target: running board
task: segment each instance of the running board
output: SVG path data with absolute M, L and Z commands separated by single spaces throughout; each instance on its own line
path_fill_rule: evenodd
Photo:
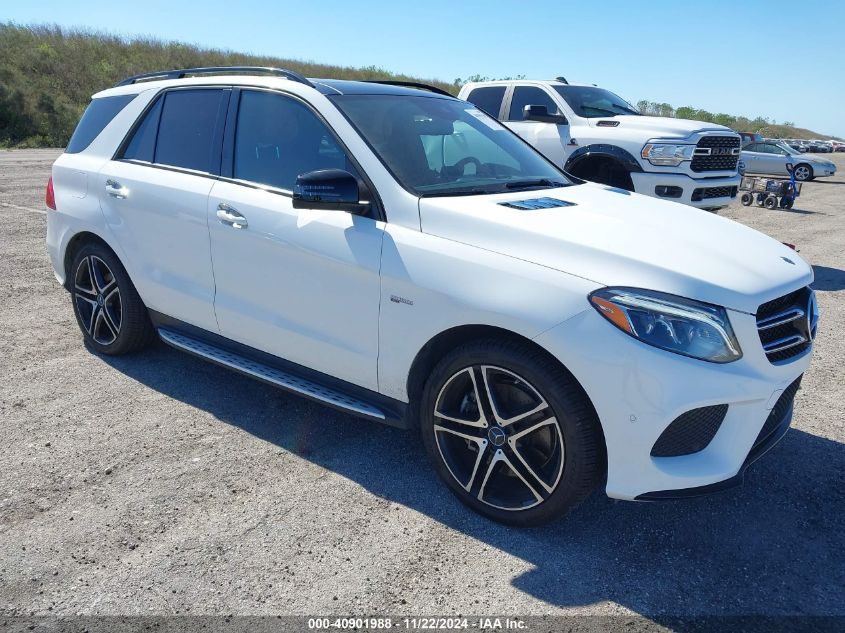
M 382 422 L 387 422 L 384 412 L 370 404 L 319 384 L 203 341 L 165 328 L 158 328 L 158 334 L 162 340 L 173 347 L 225 367 L 293 393 L 319 402 L 351 414 Z

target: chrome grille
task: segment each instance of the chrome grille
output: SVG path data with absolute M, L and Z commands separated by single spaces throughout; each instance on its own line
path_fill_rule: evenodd
M 720 171 L 736 171 L 740 153 L 740 140 L 738 136 L 704 136 L 697 144 L 690 167 L 693 172 Z
M 770 362 L 775 363 L 785 361 L 799 355 L 810 347 L 815 336 L 818 317 L 814 292 L 808 286 L 761 305 L 757 312 L 757 326 L 759 337 L 765 353 Z

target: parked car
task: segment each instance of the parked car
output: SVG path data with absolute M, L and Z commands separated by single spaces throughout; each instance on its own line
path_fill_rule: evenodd
M 811 153 L 829 153 L 831 150 L 830 146 L 825 143 L 821 141 L 816 140 L 812 140 L 807 142 L 807 151 Z
M 744 145 L 751 142 L 761 142 L 764 140 L 760 134 L 756 132 L 741 132 L 737 132 L 741 138 L 741 143 Z
M 505 127 L 473 105 L 438 91 L 385 83 L 319 80 L 278 69 L 219 68 L 167 71 L 132 77 L 94 96 L 47 184 L 47 247 L 57 280 L 67 288 L 84 341 L 97 354 L 120 355 L 144 349 L 156 336 L 180 350 L 362 418 L 417 430 L 438 474 L 463 503 L 490 518 L 515 525 L 534 525 L 559 517 L 601 483 L 611 498 L 646 500 L 686 497 L 738 484 L 746 468 L 787 432 L 802 374 L 809 366 L 817 320 L 812 269 L 792 249 L 743 225 L 676 204 L 570 178 Z
M 740 180 L 737 169 L 740 147 L 739 136 L 729 128 L 709 123 L 662 117 L 642 116 L 631 104 L 609 91 L 599 87 L 571 85 L 561 78 L 554 81 L 534 81 L 522 80 L 467 83 L 458 95 L 500 120 L 557 165 L 577 177 L 652 196 L 673 200 L 701 208 L 716 209 L 727 205 L 735 198 Z
M 786 144 L 794 150 L 800 153 L 806 152 L 806 145 L 799 141 L 791 141 Z
M 845 152 L 845 142 L 838 141 L 834 141 L 832 144 L 832 148 L 833 152 Z
M 763 174 L 788 176 L 787 164 L 793 165 L 795 179 L 799 181 L 808 181 L 821 176 L 834 176 L 836 171 L 836 165 L 829 160 L 802 154 L 783 143 L 752 143 L 743 148 L 741 155 L 745 174 Z

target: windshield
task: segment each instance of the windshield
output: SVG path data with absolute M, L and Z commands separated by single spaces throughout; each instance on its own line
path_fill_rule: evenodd
M 586 118 L 595 118 L 621 115 L 641 115 L 639 111 L 623 99 L 613 93 L 601 88 L 584 86 L 556 85 L 555 89 L 578 116 Z
M 801 154 L 795 150 L 788 145 L 784 142 L 780 143 L 776 143 L 776 146 L 782 149 L 788 153 L 786 154 L 796 156 Z
M 438 97 L 390 95 L 335 95 L 330 97 L 398 181 L 407 189 L 421 196 L 473 195 L 528 189 L 540 189 L 572 184 L 561 172 L 515 135 L 497 121 L 466 102 Z

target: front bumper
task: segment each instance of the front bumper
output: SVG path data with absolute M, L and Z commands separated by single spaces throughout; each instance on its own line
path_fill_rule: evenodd
M 736 197 L 741 178 L 738 174 L 725 177 L 694 179 L 684 174 L 674 173 L 640 172 L 632 172 L 631 175 L 635 190 L 638 193 L 685 204 L 699 208 L 715 209 L 729 205 Z M 680 196 L 676 197 L 659 196 L 656 190 L 663 187 L 680 188 Z
M 610 497 L 631 500 L 659 495 L 689 496 L 738 482 L 745 467 L 759 455 L 755 446 L 766 421 L 782 394 L 808 368 L 812 348 L 783 364 L 774 365 L 766 358 L 759 341 L 755 316 L 730 311 L 731 323 L 743 349 L 743 359 L 727 364 L 714 364 L 666 352 L 642 343 L 615 329 L 593 310 L 589 309 L 537 337 L 536 341 L 558 357 L 579 381 L 592 401 L 601 423 L 607 450 L 607 493 Z M 657 457 L 650 455 L 654 444 L 666 428 L 679 416 L 693 409 L 727 404 L 729 409 L 712 440 L 703 450 L 683 456 Z

